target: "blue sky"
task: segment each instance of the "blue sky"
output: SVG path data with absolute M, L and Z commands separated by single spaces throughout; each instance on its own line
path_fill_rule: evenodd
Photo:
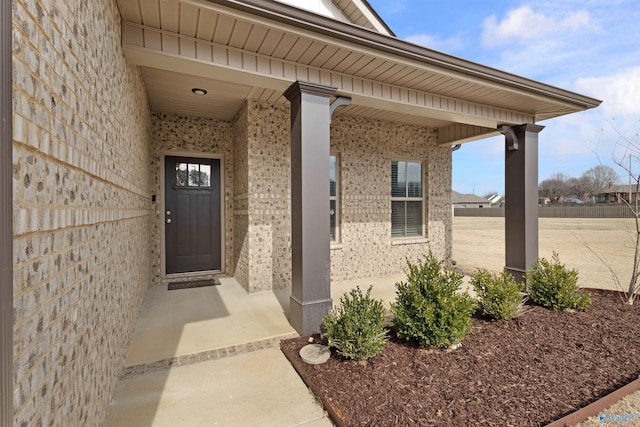
M 399 38 L 453 55 L 603 100 L 597 109 L 540 122 L 546 128 L 539 134 L 539 181 L 559 172 L 575 177 L 599 163 L 614 166 L 621 177 L 620 183 L 628 182 L 627 174 L 614 163 L 612 157 L 622 155 L 620 148 L 628 140 L 637 140 L 640 125 L 640 5 L 637 0 L 545 0 L 523 1 L 511 0 L 368 0 L 372 6 Z M 481 195 L 492 191 L 504 193 L 504 138 L 497 137 L 466 144 L 453 155 L 453 190 Z M 640 163 L 633 166 L 640 173 Z

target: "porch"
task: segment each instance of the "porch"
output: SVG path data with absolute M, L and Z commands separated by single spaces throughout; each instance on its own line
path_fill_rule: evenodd
M 165 283 L 150 287 L 129 346 L 123 376 L 130 377 L 169 367 L 186 365 L 200 361 L 223 358 L 236 354 L 277 346 L 280 340 L 299 335 L 289 322 L 289 300 L 291 293 L 291 287 L 249 294 L 233 277 L 219 277 L 220 285 L 168 291 Z M 404 274 L 334 283 L 331 287 L 331 295 L 335 305 L 343 294 L 359 285 L 364 290 L 371 284 L 373 297 L 384 300 L 387 309 L 395 297 L 395 283 L 406 278 Z
M 198 425 L 198 421 L 223 425 L 332 425 L 279 349 L 279 340 L 298 335 L 288 321 L 290 288 L 249 294 L 233 277 L 219 277 L 221 285 L 168 291 L 165 283 L 150 287 L 128 350 L 125 366 L 108 408 L 105 426 L 146 425 L 160 426 L 186 422 L 190 425 Z M 345 293 L 356 286 L 366 289 L 371 284 L 374 297 L 384 299 L 386 307 L 395 297 L 395 283 L 406 276 L 399 275 L 335 283 L 330 287 L 334 304 Z

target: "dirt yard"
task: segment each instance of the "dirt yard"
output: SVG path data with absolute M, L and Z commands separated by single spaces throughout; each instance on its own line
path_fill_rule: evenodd
M 539 218 L 539 255 L 550 259 L 554 250 L 559 254 L 560 261 L 568 267 L 579 271 L 579 286 L 587 287 L 618 290 L 610 272 L 600 259 L 589 250 L 589 247 L 608 262 L 615 271 L 624 287 L 628 286 L 633 263 L 635 224 L 633 219 L 589 219 L 567 218 Z M 485 268 L 497 272 L 503 268 L 505 260 L 504 218 L 454 217 L 453 226 L 453 258 L 457 263 L 458 269 L 467 274 L 473 274 L 477 268 Z

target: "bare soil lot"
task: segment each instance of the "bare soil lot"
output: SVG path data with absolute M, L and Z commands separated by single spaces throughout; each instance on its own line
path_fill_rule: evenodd
M 559 253 L 560 261 L 570 268 L 576 269 L 579 273 L 579 285 L 583 287 L 618 290 L 610 272 L 603 263 L 590 251 L 589 247 L 606 260 L 613 267 L 625 288 L 628 284 L 632 268 L 634 249 L 635 224 L 633 219 L 593 219 L 571 218 L 539 218 L 539 255 L 550 259 L 553 251 Z M 503 268 L 505 260 L 504 218 L 454 217 L 453 226 L 453 258 L 457 263 L 457 268 L 466 274 L 473 274 L 479 267 L 498 272 Z

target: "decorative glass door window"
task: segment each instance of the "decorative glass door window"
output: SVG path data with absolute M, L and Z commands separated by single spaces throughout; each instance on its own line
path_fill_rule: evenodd
M 176 187 L 194 187 L 198 188 L 207 187 L 207 188 L 211 186 L 211 164 L 180 163 L 176 163 Z

